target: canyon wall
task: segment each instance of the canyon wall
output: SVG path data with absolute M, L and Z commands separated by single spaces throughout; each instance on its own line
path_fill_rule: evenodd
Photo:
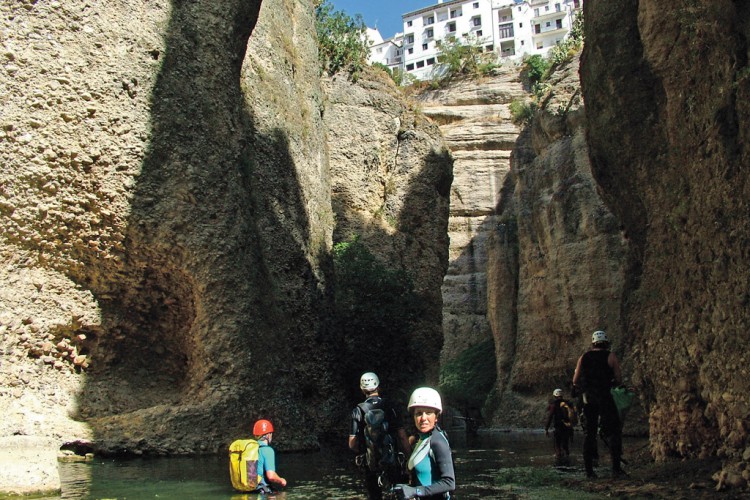
M 746 367 L 748 356 L 750 249 L 750 183 L 748 179 L 750 128 L 748 49 L 750 5 L 726 0 L 683 0 L 666 4 L 653 0 L 610 2 L 592 0 L 584 4 L 586 42 L 582 59 L 581 72 L 592 171 L 609 209 L 621 220 L 630 245 L 623 323 L 633 357 L 634 379 L 648 405 L 652 451 L 657 458 L 669 456 L 699 457 L 717 454 L 727 462 L 720 481 L 738 486 L 750 480 L 750 442 L 749 438 L 750 394 Z
M 451 160 L 436 129 L 396 97 L 393 84 L 339 81 L 330 85 L 330 102 L 320 81 L 312 2 L 280 0 L 212 2 L 118 0 L 104 5 L 76 0 L 1 3 L 3 113 L 0 134 L 0 342 L 0 403 L 6 410 L 0 437 L 33 436 L 81 452 L 144 454 L 216 453 L 234 438 L 248 436 L 253 419 L 270 418 L 278 428 L 275 442 L 281 449 L 312 449 L 328 434 L 343 443 L 352 402 L 344 396 L 358 380 L 342 380 L 337 371 L 339 350 L 332 320 L 333 234 L 366 233 L 376 256 L 411 275 L 424 306 L 413 335 L 435 338 L 434 348 L 408 350 L 421 357 L 419 379 L 428 379 L 439 358 L 441 313 L 440 282 L 447 263 L 447 195 L 451 181 Z M 366 154 L 382 153 L 382 173 L 353 180 L 347 170 L 361 166 L 328 153 L 366 136 L 371 141 Z M 351 223 L 360 206 L 333 193 L 380 190 L 378 218 Z M 357 129 L 355 115 L 370 105 L 376 111 Z M 373 134 L 372 123 L 383 121 L 382 135 Z
M 532 120 L 517 136 L 511 156 L 511 168 L 498 204 L 498 216 L 487 240 L 487 276 L 488 318 L 495 344 L 497 378 L 494 389 L 486 404 L 485 411 L 493 424 L 499 426 L 535 427 L 544 423 L 546 402 L 554 388 L 563 388 L 568 398 L 576 360 L 589 347 L 593 330 L 605 329 L 613 340 L 613 349 L 622 356 L 627 340 L 619 317 L 624 284 L 627 245 L 616 217 L 603 204 L 592 176 L 584 125 L 584 109 L 578 76 L 579 58 L 575 58 L 555 69 L 547 83 L 550 87 L 542 96 Z

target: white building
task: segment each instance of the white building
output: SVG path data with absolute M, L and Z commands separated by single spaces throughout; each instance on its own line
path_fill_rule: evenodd
M 525 55 L 546 55 L 550 48 L 561 42 L 570 31 L 574 18 L 583 4 L 583 0 L 437 0 L 437 3 L 402 15 L 404 31 L 393 38 L 372 47 L 380 52 L 371 52 L 370 61 L 378 61 L 393 69 L 398 68 L 421 80 L 430 78 L 438 63 L 439 49 L 436 42 L 451 37 L 483 45 L 486 51 L 494 51 L 499 58 L 521 59 Z
M 392 70 L 401 68 L 403 62 L 401 41 L 402 37 L 400 32 L 391 39 L 383 40 L 379 30 L 368 28 L 366 35 L 368 39 L 370 50 L 368 62 L 372 64 L 377 62 L 383 64 Z

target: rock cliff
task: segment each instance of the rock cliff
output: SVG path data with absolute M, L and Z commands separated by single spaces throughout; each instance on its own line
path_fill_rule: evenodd
M 488 242 L 488 315 L 495 340 L 498 375 L 491 409 L 504 408 L 493 417 L 496 424 L 529 426 L 543 423 L 546 398 L 556 386 L 569 390 L 576 359 L 589 346 L 591 331 L 605 329 L 614 340 L 615 352 L 624 343 L 619 316 L 624 276 L 625 245 L 617 220 L 601 201 L 591 174 L 583 125 L 583 103 L 580 97 L 577 57 L 555 71 L 549 82 L 551 90 L 544 96 L 529 128 L 519 136 L 512 154 L 508 194 L 502 201 L 501 215 Z
M 746 2 L 694 0 L 669 3 L 632 0 L 614 3 L 594 1 L 584 3 L 586 43 L 580 71 L 586 107 L 586 127 L 593 173 L 608 207 L 622 220 L 629 247 L 622 320 L 634 361 L 635 378 L 648 405 L 653 455 L 695 457 L 715 454 L 728 460 L 721 482 L 737 485 L 748 482 L 750 396 L 746 368 L 748 356 L 749 294 L 750 183 L 748 177 L 750 130 L 748 47 L 750 8 Z
M 440 285 L 447 255 L 446 223 L 451 163 L 436 128 L 418 117 L 384 82 L 333 83 L 329 102 L 320 81 L 312 3 L 283 1 L 184 2 L 124 0 L 101 5 L 83 1 L 2 3 L 2 85 L 4 89 L 0 157 L 0 306 L 0 403 L 6 410 L 0 436 L 44 436 L 57 445 L 106 453 L 161 454 L 215 453 L 236 437 L 247 436 L 252 419 L 270 417 L 278 427 L 277 443 L 283 448 L 314 448 L 328 431 L 344 436 L 351 402 L 343 397 L 352 380 L 340 380 L 331 315 L 333 235 L 360 231 L 379 235 L 372 251 L 415 276 L 415 286 L 426 306 L 415 333 L 440 338 Z M 382 172 L 354 180 L 348 169 L 360 167 L 328 152 L 340 150 L 336 142 L 370 141 L 366 154 L 382 153 Z M 331 194 L 378 190 L 380 213 L 355 230 L 351 215 L 361 212 L 358 202 Z M 434 350 L 419 351 L 426 376 L 439 357 L 439 340 Z M 373 107 L 370 119 L 353 128 L 361 107 Z M 385 123 L 376 134 L 370 124 Z

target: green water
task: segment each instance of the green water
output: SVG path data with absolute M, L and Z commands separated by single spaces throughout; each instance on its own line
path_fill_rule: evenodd
M 580 451 L 583 436 L 577 435 L 572 448 L 573 454 L 571 466 L 555 468 L 550 439 L 538 433 L 482 433 L 474 439 L 468 439 L 459 433 L 451 434 L 451 442 L 454 454 L 457 488 L 454 499 L 574 499 L 597 498 L 582 492 L 564 488 L 565 478 L 580 478 L 582 474 Z M 88 463 L 61 463 L 62 494 L 48 499 L 161 499 L 256 500 L 259 496 L 233 493 L 229 481 L 227 460 L 224 456 L 213 457 L 116 460 L 98 458 Z M 286 490 L 274 497 L 278 499 L 359 499 L 365 497 L 357 471 L 351 463 L 351 456 L 342 449 L 309 453 L 278 453 L 277 458 L 279 473 L 289 481 Z

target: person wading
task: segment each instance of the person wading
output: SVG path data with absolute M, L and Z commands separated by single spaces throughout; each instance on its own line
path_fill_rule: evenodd
M 553 439 L 555 455 L 557 464 L 563 464 L 568 462 L 570 453 L 569 448 L 569 443 L 571 442 L 574 430 L 574 426 L 576 422 L 575 411 L 572 403 L 563 399 L 563 394 L 562 390 L 558 388 L 553 391 L 553 399 L 549 404 L 547 410 L 547 418 L 545 426 L 545 435 L 548 436 L 551 425 L 553 429 Z
M 415 390 L 410 397 L 408 408 L 413 418 L 418 435 L 418 439 L 408 461 L 408 467 L 411 478 L 410 485 L 404 484 L 397 484 L 394 488 L 397 498 L 401 500 L 414 498 L 447 499 L 451 498 L 450 492 L 455 491 L 455 476 L 451 449 L 446 434 L 439 428 L 438 419 L 442 409 L 442 403 L 439 393 L 434 389 L 427 387 L 422 387 Z
M 610 344 L 607 334 L 603 331 L 595 331 L 592 335 L 592 348 L 578 359 L 573 379 L 574 392 L 582 393 L 585 422 L 585 434 L 583 452 L 586 475 L 590 478 L 596 477 L 593 467 L 593 461 L 596 454 L 598 429 L 601 428 L 602 435 L 609 447 L 612 463 L 613 476 L 622 476 L 626 474 L 621 467 L 622 443 L 622 426 L 615 403 L 610 391 L 614 387 L 622 384 L 621 368 L 617 356 L 609 350 Z
M 366 399 L 351 411 L 351 430 L 348 440 L 348 447 L 357 454 L 355 461 L 360 468 L 364 470 L 367 493 L 370 500 L 380 500 L 383 496 L 383 491 L 389 491 L 392 485 L 401 480 L 401 473 L 403 457 L 411 453 L 411 447 L 401 418 L 401 414 L 393 404 L 379 395 L 380 380 L 374 372 L 367 372 L 360 377 L 360 388 Z M 402 449 L 401 460 L 399 462 L 398 446 Z

